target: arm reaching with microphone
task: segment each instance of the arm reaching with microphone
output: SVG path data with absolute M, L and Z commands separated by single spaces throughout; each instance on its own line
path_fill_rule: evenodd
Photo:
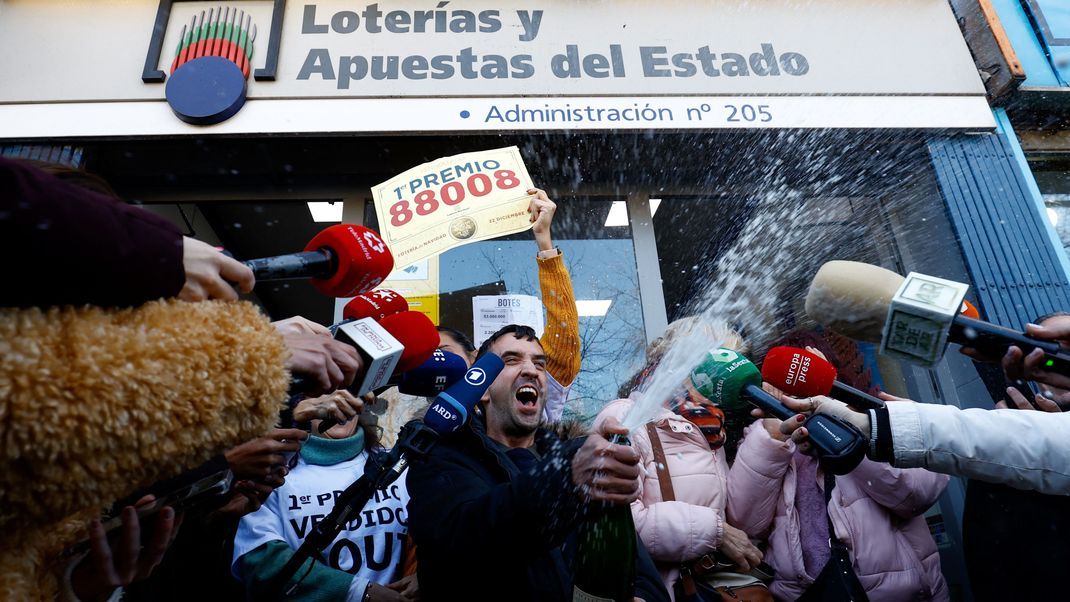
M 292 373 L 301 375 L 310 383 L 304 391 L 310 393 L 322 393 L 349 386 L 363 367 L 363 362 L 357 350 L 351 346 L 336 340 L 329 335 L 317 334 L 287 334 L 282 337 L 290 353 L 285 365 Z
M 784 405 L 798 412 L 813 412 L 833 416 L 850 423 L 869 436 L 869 455 L 873 460 L 887 462 L 899 468 L 921 467 L 931 471 L 977 479 L 1048 494 L 1070 494 L 1070 456 L 1066 452 L 1066 441 L 1070 428 L 1070 414 L 1056 414 L 1002 410 L 960 409 L 950 406 L 909 402 L 887 404 L 885 408 L 862 413 L 851 410 L 845 403 L 823 396 L 817 396 L 805 401 L 784 397 Z M 802 425 L 805 416 L 801 414 L 783 422 L 781 429 L 805 451 L 809 450 L 808 433 Z
M 196 239 L 183 236 L 182 243 L 185 281 L 177 296 L 180 300 L 191 301 L 199 301 L 209 299 L 237 300 L 238 296 L 233 286 L 238 286 L 242 293 L 250 293 L 253 289 L 256 280 L 251 269 L 234 259 L 223 254 L 214 247 Z
M 1026 354 L 1017 346 L 1010 346 L 1000 361 L 1008 378 L 1030 380 L 1064 390 L 1070 389 L 1070 376 L 1049 370 L 1045 352 L 1041 349 L 1034 349 Z M 1027 324 L 1025 330 L 1026 335 L 1041 340 L 1057 342 L 1064 347 L 1070 347 L 1070 315 L 1061 314 L 1038 320 L 1038 324 Z

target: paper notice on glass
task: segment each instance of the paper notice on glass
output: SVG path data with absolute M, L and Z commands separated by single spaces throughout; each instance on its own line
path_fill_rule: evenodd
M 398 268 L 462 245 L 522 231 L 532 227 L 527 211 L 531 197 L 526 193 L 533 185 L 517 147 L 512 147 L 462 154 L 435 160 L 411 169 L 374 187 L 372 193 L 382 235 L 393 255 Z
M 539 298 L 528 295 L 502 295 L 498 296 L 476 296 L 472 297 L 473 309 L 473 335 L 474 343 L 477 348 L 491 335 L 506 325 L 515 324 L 527 325 L 533 328 L 538 336 L 542 336 L 545 327 L 543 306 Z

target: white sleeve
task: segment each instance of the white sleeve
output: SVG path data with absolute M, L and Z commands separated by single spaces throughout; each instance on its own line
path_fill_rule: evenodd
M 890 421 L 895 465 L 902 468 L 922 467 L 933 471 L 1004 484 L 1020 489 L 1033 490 L 1048 494 L 1070 494 L 1070 413 L 1057 414 L 1037 411 L 1010 409 L 984 410 L 920 403 L 900 402 L 887 404 Z
M 543 412 L 543 418 L 545 422 L 551 423 L 560 421 L 563 415 L 564 410 L 572 385 L 567 386 L 561 385 L 549 372 L 545 372 L 547 385 L 546 390 L 547 399 Z
M 238 559 L 242 556 L 271 541 L 286 541 L 283 522 L 283 518 L 279 512 L 279 490 L 275 489 L 259 510 L 242 517 L 234 538 L 234 550 L 232 560 L 231 571 L 235 578 L 242 579 L 238 572 Z

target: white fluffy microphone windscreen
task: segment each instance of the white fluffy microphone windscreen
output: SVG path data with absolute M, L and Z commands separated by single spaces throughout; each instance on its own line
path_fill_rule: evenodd
M 891 300 L 905 278 L 897 273 L 878 266 L 859 262 L 836 260 L 825 263 L 814 276 L 805 300 L 805 311 L 814 320 L 840 334 L 860 341 L 880 343 Z

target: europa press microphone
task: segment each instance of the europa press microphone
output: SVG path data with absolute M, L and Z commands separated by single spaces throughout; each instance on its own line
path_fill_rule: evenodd
M 761 374 L 763 380 L 794 397 L 810 397 L 818 395 L 827 395 L 860 409 L 876 409 L 884 407 L 884 402 L 876 397 L 838 381 L 836 368 L 828 361 L 805 349 L 786 346 L 778 346 L 769 350 L 762 363 Z
M 394 259 L 382 238 L 374 230 L 355 224 L 338 224 L 324 229 L 310 241 L 302 252 L 244 261 L 245 265 L 251 268 L 257 281 L 264 281 L 307 278 L 320 292 L 333 297 L 347 297 L 370 290 L 383 281 L 393 269 Z
M 807 314 L 820 323 L 843 335 L 863 341 L 879 343 L 882 354 L 931 367 L 941 359 L 949 341 L 973 348 L 987 355 L 1001 357 L 1012 344 L 1027 354 L 1038 348 L 1045 353 L 1045 369 L 1070 376 L 1070 353 L 1055 342 L 1035 339 L 1020 332 L 976 319 L 960 309 L 969 285 L 913 272 L 904 277 L 874 265 L 847 261 L 830 261 L 823 265 L 814 277 L 806 298 L 805 307 Z
M 797 414 L 761 388 L 762 377 L 757 367 L 746 358 L 734 351 L 722 348 L 709 351 L 701 362 L 690 374 L 690 383 L 698 393 L 726 409 L 737 408 L 744 403 L 744 398 L 765 412 L 782 420 L 787 420 Z M 833 474 L 847 474 L 863 460 L 869 440 L 853 426 L 834 417 L 821 414 L 813 414 L 803 423 L 809 433 L 809 439 L 817 454 L 821 466 Z
M 422 460 L 442 436 L 455 432 L 467 421 L 468 415 L 503 369 L 505 364 L 495 353 L 485 353 L 466 371 L 464 377 L 436 396 L 422 421 L 414 419 L 402 428 L 396 445 L 386 456 L 367 463 L 364 474 L 337 496 L 334 508 L 323 520 L 315 524 L 304 541 L 273 579 L 268 591 L 281 593 L 280 598 L 289 594 L 300 585 L 301 579 L 287 590 L 286 585 L 308 558 L 317 558 L 345 527 L 354 513 L 362 510 L 377 490 L 387 487 L 399 478 L 410 462 Z

